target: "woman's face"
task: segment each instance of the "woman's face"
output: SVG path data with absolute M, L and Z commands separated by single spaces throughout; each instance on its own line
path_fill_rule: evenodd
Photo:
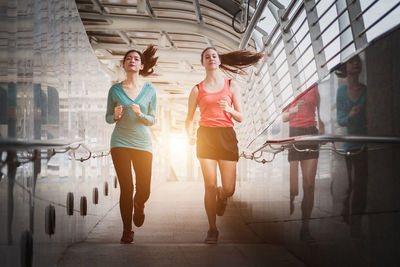
M 354 57 L 347 61 L 346 66 L 346 71 L 348 75 L 354 74 L 358 74 L 361 73 L 361 61 L 359 57 Z
M 204 52 L 202 60 L 202 64 L 206 69 L 210 69 L 210 70 L 214 69 L 218 69 L 220 64 L 221 64 L 217 51 L 216 51 L 213 49 L 209 49 Z
M 138 72 L 143 69 L 143 65 L 141 61 L 140 55 L 136 52 L 130 52 L 126 57 L 124 62 L 123 67 L 126 72 L 132 72 L 130 71 L 137 72 Z

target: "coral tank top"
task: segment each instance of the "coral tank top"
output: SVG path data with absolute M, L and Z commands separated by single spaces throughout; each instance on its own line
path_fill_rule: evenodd
M 207 92 L 203 86 L 203 82 L 198 83 L 198 91 L 197 102 L 199 106 L 200 110 L 200 119 L 199 124 L 200 126 L 215 127 L 233 127 L 234 125 L 231 114 L 221 110 L 217 102 L 220 100 L 225 100 L 229 106 L 232 106 L 233 101 L 233 95 L 230 89 L 229 83 L 230 83 L 228 79 L 225 79 L 224 85 L 223 89 L 217 92 Z

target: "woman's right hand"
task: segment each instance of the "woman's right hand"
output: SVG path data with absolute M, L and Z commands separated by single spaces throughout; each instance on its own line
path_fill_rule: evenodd
M 196 142 L 194 127 L 193 123 L 192 122 L 186 123 L 185 121 L 185 126 L 188 139 L 189 145 L 194 145 Z
M 289 114 L 294 114 L 298 112 L 299 111 L 303 110 L 305 107 L 305 101 L 303 100 L 298 100 L 294 106 L 290 108 L 289 109 Z
M 353 106 L 350 111 L 350 115 L 349 116 L 351 117 L 359 113 L 360 113 L 361 109 L 361 106 L 359 105 L 355 106 Z
M 123 106 L 121 105 L 114 108 L 114 120 L 117 121 L 121 118 L 123 109 Z
M 195 136 L 190 136 L 188 137 L 189 145 L 193 146 L 194 144 L 195 146 L 196 140 Z
M 304 110 L 305 106 L 305 101 L 303 100 L 298 100 L 294 108 L 295 109 L 294 113 L 298 113 L 296 112 L 300 111 Z

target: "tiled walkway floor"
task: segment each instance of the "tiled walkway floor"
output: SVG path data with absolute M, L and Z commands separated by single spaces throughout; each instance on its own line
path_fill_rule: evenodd
M 89 235 L 86 241 L 75 244 L 68 248 L 59 262 L 59 266 L 179 266 L 301 266 L 305 266 L 284 248 L 274 245 L 266 244 L 246 226 L 233 204 L 229 203 L 224 217 L 217 217 L 217 223 L 220 233 L 219 245 L 207 245 L 203 243 L 208 227 L 207 219 L 203 204 L 203 184 L 199 182 L 169 182 L 154 186 L 149 200 L 146 204 L 146 220 L 143 226 L 135 229 L 135 243 L 126 245 L 118 243 L 121 236 L 122 223 L 120 216 L 119 207 L 115 206 L 110 212 L 94 229 Z

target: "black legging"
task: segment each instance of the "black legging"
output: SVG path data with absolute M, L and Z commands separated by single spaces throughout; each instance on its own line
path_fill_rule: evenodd
M 348 216 L 354 214 L 354 218 L 352 218 L 352 226 L 358 227 L 361 222 L 361 216 L 365 211 L 367 203 L 368 172 L 368 153 L 367 149 L 365 149 L 358 154 L 346 156 L 345 158 L 348 176 L 349 187 L 346 193 L 346 196 L 344 202 L 343 215 Z M 350 204 L 351 206 L 351 212 L 350 209 Z
M 112 158 L 119 182 L 120 186 L 120 210 L 124 228 L 126 230 L 132 230 L 132 219 L 133 205 L 134 201 L 138 206 L 143 206 L 148 199 L 150 194 L 150 187 L 152 167 L 152 155 L 150 152 L 128 148 L 118 147 L 111 149 Z M 136 193 L 133 201 L 133 194 L 134 188 L 131 167 L 131 162 L 132 162 L 136 178 Z

